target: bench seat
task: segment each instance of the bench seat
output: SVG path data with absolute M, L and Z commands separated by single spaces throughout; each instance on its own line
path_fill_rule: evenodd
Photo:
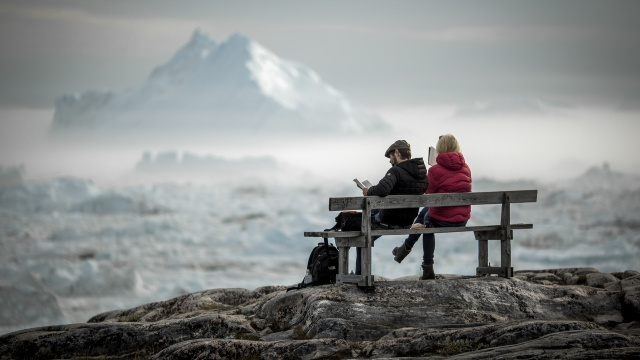
M 371 230 L 371 236 L 377 236 L 402 235 L 432 233 L 440 233 L 488 231 L 497 231 L 501 229 L 501 225 L 482 225 L 480 226 L 448 227 L 440 228 L 407 229 L 394 229 L 390 230 L 384 229 Z M 363 233 L 359 231 L 321 231 L 317 232 L 304 232 L 304 237 L 341 238 L 358 237 L 363 235 Z M 533 224 L 511 224 L 511 230 L 531 229 L 533 228 Z

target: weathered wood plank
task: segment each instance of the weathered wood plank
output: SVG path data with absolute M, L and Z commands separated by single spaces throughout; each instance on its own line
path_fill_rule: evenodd
M 487 225 L 483 226 L 457 227 L 432 228 L 416 229 L 405 229 L 383 230 L 372 230 L 371 234 L 374 236 L 378 235 L 382 236 L 387 235 L 400 235 L 413 234 L 436 233 L 468 232 L 473 231 L 498 231 L 501 229 L 501 225 Z M 533 229 L 533 224 L 512 224 L 510 229 Z
M 364 236 L 357 236 L 359 237 L 337 238 L 336 239 L 336 246 L 339 247 L 343 247 L 347 248 L 354 247 L 365 247 L 366 245 Z
M 365 247 L 360 248 L 361 258 L 361 274 L 367 276 L 372 275 L 372 248 L 373 244 L 371 232 L 371 210 L 372 210 L 370 197 L 366 197 L 363 204 L 362 212 L 362 216 L 361 227 L 362 231 L 365 236 Z
M 487 240 L 501 240 L 502 238 L 499 232 L 501 228 L 501 225 L 483 225 L 481 226 L 453 227 L 439 228 L 409 229 L 379 230 L 372 230 L 370 235 L 404 235 L 413 234 L 436 233 L 442 233 L 475 231 L 496 231 L 496 238 L 490 238 Z M 362 232 L 354 231 L 343 232 L 339 231 L 320 231 L 318 232 L 304 232 L 304 237 L 318 237 L 339 238 L 351 238 L 361 236 Z M 511 224 L 510 227 L 513 230 L 528 229 L 533 229 L 533 224 Z
M 537 201 L 537 190 L 520 190 L 516 191 L 479 192 L 461 193 L 447 193 L 416 195 L 391 195 L 384 197 L 351 197 L 329 198 L 329 211 L 362 210 L 364 199 L 371 199 L 371 208 L 387 208 L 385 209 L 398 208 L 429 207 L 446 206 L 480 205 L 493 204 L 502 204 L 505 192 L 509 194 L 511 203 L 524 203 Z
M 504 237 L 501 241 L 501 267 L 507 269 L 511 268 L 511 243 L 512 235 L 510 223 L 511 218 L 510 215 L 510 209 L 511 199 L 509 193 L 504 193 L 504 199 L 502 205 L 501 224 L 504 236 Z M 508 273 L 505 277 L 511 277 Z
M 318 231 L 316 232 L 304 232 L 304 237 L 325 237 L 325 236 L 329 238 L 344 238 L 361 236 L 363 234 L 359 231 L 344 231 L 346 232 L 338 231 Z
M 505 193 L 504 196 L 502 204 L 501 215 L 501 224 L 502 228 L 506 233 L 507 237 L 505 237 L 505 241 L 507 239 L 510 234 L 510 224 L 511 220 L 510 215 L 510 210 L 511 198 L 509 193 Z
M 361 230 L 364 235 L 365 233 L 365 240 L 367 248 L 372 246 L 371 233 L 371 228 L 372 224 L 371 219 L 371 198 L 367 197 L 364 201 L 362 215 L 361 226 Z
M 372 274 L 372 248 L 370 247 L 362 247 L 364 248 L 360 248 L 361 252 L 361 274 L 367 276 L 373 275 Z
M 501 267 L 511 267 L 511 239 L 501 240 Z
M 338 274 L 345 275 L 347 275 L 349 270 L 349 247 L 340 247 L 339 245 L 339 265 Z
M 489 231 L 484 231 L 476 232 L 476 240 L 480 240 L 479 236 L 484 240 L 501 240 L 507 237 L 512 238 L 513 238 L 513 230 L 510 230 L 508 235 L 504 230 L 497 229 L 499 230 Z M 515 224 L 518 225 L 526 225 L 524 224 Z M 533 225 L 531 224 L 525 224 L 527 225 Z M 532 228 L 532 226 L 531 227 L 528 228 Z M 515 228 L 518 229 L 518 227 Z
M 365 197 L 339 197 L 335 198 L 329 198 L 329 210 L 333 211 L 352 210 L 361 210 L 363 207 Z
M 479 268 L 488 267 L 488 241 L 491 236 L 495 231 L 478 231 L 474 233 L 475 237 L 478 242 L 478 258 Z
M 488 240 L 479 240 L 478 243 L 478 259 L 479 267 L 488 267 Z

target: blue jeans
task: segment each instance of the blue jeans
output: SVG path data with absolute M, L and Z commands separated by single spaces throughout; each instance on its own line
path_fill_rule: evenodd
M 384 227 L 379 225 L 380 221 L 380 209 L 371 209 L 371 213 L 374 217 L 372 223 L 372 229 L 379 229 Z M 360 276 L 361 272 L 361 248 L 356 248 L 356 265 L 355 274 Z M 390 229 L 409 228 L 406 226 L 393 226 L 385 227 L 384 228 Z M 372 236 L 372 242 L 381 237 L 379 236 Z
M 429 208 L 426 207 L 421 210 L 414 223 L 421 223 L 427 225 L 428 228 L 451 227 L 458 227 L 466 225 L 467 221 L 457 222 L 450 222 L 437 220 L 430 217 L 428 211 Z M 423 234 L 423 265 L 433 265 L 434 263 L 435 238 L 434 234 Z M 405 241 L 404 244 L 409 250 L 411 250 L 420 237 L 420 234 L 410 234 Z

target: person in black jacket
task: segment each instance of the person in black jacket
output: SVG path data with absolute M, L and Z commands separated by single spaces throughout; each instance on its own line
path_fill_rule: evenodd
M 422 158 L 418 158 L 412 159 L 410 145 L 404 140 L 398 140 L 391 145 L 385 152 L 385 157 L 389 158 L 392 167 L 387 172 L 385 176 L 375 185 L 368 188 L 364 188 L 362 192 L 364 196 L 378 196 L 383 197 L 389 195 L 413 195 L 424 194 L 428 186 L 427 173 L 426 166 Z M 376 209 L 372 210 L 373 219 L 372 224 L 372 229 L 379 229 L 384 228 L 389 229 L 410 227 L 418 214 L 419 208 L 403 208 L 399 209 Z M 361 274 L 361 253 L 360 248 L 356 248 L 356 274 Z M 373 237 L 374 240 L 380 237 Z

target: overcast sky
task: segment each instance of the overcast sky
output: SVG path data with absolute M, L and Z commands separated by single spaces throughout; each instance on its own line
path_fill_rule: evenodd
M 458 103 L 514 96 L 540 99 L 554 103 L 598 102 L 635 109 L 640 97 L 640 5 L 638 1 L 332 1 L 194 1 L 66 0 L 50 1 L 0 0 L 0 107 L 28 107 L 51 108 L 56 97 L 66 93 L 97 89 L 119 90 L 142 83 L 154 67 L 166 62 L 179 47 L 186 43 L 196 27 L 221 43 L 233 32 L 242 32 L 283 58 L 300 62 L 315 70 L 324 80 L 364 105 L 395 104 Z
M 462 138 L 465 155 L 479 175 L 507 178 L 575 176 L 588 167 L 609 162 L 613 169 L 640 174 L 640 143 L 637 139 L 640 129 L 640 1 L 539 0 L 515 1 L 274 1 L 60 0 L 54 1 L 0 0 L 0 165 L 25 163 L 33 175 L 37 167 L 29 163 L 38 160 L 63 175 L 79 168 L 71 155 L 87 153 L 69 146 L 62 155 L 42 146 L 52 117 L 55 98 L 67 93 L 78 93 L 93 89 L 119 91 L 142 84 L 154 68 L 167 62 L 197 28 L 220 43 L 236 32 L 243 33 L 280 57 L 306 65 L 353 101 L 377 111 L 395 126 L 394 132 L 374 142 L 365 138 L 358 157 L 363 158 L 401 137 L 425 149 L 436 142 L 439 134 L 450 132 Z M 89 164 L 109 162 L 123 166 L 110 149 L 101 161 L 89 156 L 82 160 Z M 377 171 L 386 164 L 385 158 L 366 160 Z M 335 163 L 335 155 L 324 154 L 310 149 L 319 159 Z M 332 148 L 355 147 L 347 141 Z M 255 146 L 246 153 L 256 153 Z

